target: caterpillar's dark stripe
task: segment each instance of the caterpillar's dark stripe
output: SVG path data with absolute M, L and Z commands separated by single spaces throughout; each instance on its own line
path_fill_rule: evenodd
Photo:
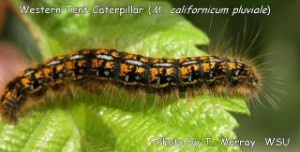
M 119 51 L 106 49 L 85 49 L 67 55 L 55 57 L 41 64 L 29 68 L 7 84 L 6 88 L 1 98 L 1 111 L 2 115 L 10 119 L 16 119 L 16 112 L 19 110 L 29 97 L 41 96 L 49 89 L 57 90 L 68 83 L 78 83 L 91 80 L 105 83 L 109 81 L 116 84 L 130 88 L 140 88 L 152 93 L 160 92 L 167 92 L 173 89 L 178 89 L 182 91 L 193 88 L 212 90 L 216 93 L 231 92 L 237 93 L 246 96 L 250 96 L 256 93 L 258 89 L 258 79 L 254 68 L 250 65 L 246 65 L 243 61 L 232 58 L 225 57 L 207 56 L 193 57 L 176 59 L 156 58 L 151 58 Z

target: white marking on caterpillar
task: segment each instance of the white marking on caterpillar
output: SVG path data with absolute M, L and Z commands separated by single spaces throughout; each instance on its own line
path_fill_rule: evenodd
M 128 82 L 129 80 L 129 75 L 126 75 L 125 80 L 126 81 Z
M 108 55 L 97 55 L 97 58 L 106 60 L 110 61 L 108 60 L 113 60 L 113 57 Z
M 159 66 L 166 67 L 170 67 L 174 65 L 170 63 L 156 63 L 152 65 L 155 66 Z
M 182 63 L 182 65 L 186 65 L 195 64 L 199 61 L 189 61 Z
M 26 77 L 30 75 L 36 71 L 33 70 L 32 70 L 28 71 L 28 72 L 24 74 L 24 77 Z
M 62 63 L 58 60 L 54 61 L 53 61 L 47 64 L 46 66 L 50 66 L 59 64 Z
M 82 59 L 86 57 L 83 55 L 75 55 L 69 58 L 71 60 Z
M 219 59 L 211 59 L 208 61 L 213 62 L 221 62 L 221 60 Z M 244 62 L 239 62 L 242 63 Z
M 139 66 L 142 66 L 144 64 L 142 62 L 134 60 L 127 60 L 124 62 L 131 64 Z
M 107 76 L 111 73 L 109 71 L 104 71 L 105 76 Z

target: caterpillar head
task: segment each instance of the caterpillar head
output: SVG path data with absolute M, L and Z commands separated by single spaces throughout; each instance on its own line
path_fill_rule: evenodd
M 228 74 L 228 79 L 230 86 L 234 87 L 237 87 L 237 89 L 235 88 L 235 92 L 245 97 L 250 98 L 256 95 L 257 95 L 258 92 L 261 85 L 260 83 L 261 83 L 260 77 L 256 70 L 253 66 L 245 64 L 245 63 L 241 61 L 237 61 L 234 68 L 230 68 L 230 72 Z

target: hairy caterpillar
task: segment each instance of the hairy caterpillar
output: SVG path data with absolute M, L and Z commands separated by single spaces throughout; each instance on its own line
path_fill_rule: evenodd
M 68 83 L 83 83 L 91 80 L 96 81 L 98 85 L 110 83 L 132 89 L 142 89 L 150 93 L 165 93 L 175 89 L 181 92 L 187 92 L 190 90 L 201 90 L 204 92 L 209 92 L 215 94 L 224 94 L 241 95 L 248 98 L 256 95 L 260 87 L 260 82 L 259 75 L 256 69 L 252 66 L 239 59 L 227 57 L 205 56 L 174 59 L 158 58 L 151 58 L 110 49 L 84 49 L 73 53 L 62 56 L 58 56 L 42 63 L 31 67 L 22 72 L 18 76 L 8 83 L 1 97 L 1 113 L 3 117 L 11 121 L 16 121 L 18 112 L 25 105 L 28 98 L 32 98 L 44 95 L 48 89 L 54 90 L 58 90 Z

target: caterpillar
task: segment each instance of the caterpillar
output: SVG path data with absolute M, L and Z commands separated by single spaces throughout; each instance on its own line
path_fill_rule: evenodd
M 229 57 L 206 56 L 179 58 L 180 59 L 157 58 L 152 58 L 110 49 L 83 49 L 69 54 L 54 57 L 40 64 L 30 67 L 20 74 L 7 84 L 3 93 L 0 99 L 1 103 L 1 116 L 10 121 L 17 121 L 18 112 L 23 108 L 29 98 L 33 98 L 43 96 L 49 90 L 58 90 L 69 83 L 79 84 L 89 81 L 97 81 L 96 85 L 108 84 L 109 83 L 131 89 L 141 89 L 147 92 L 156 94 L 167 93 L 174 89 L 180 92 L 187 92 L 190 90 L 199 90 L 211 92 L 215 94 L 219 94 L 240 95 L 247 98 L 255 96 L 259 90 L 260 84 L 259 74 L 253 66 L 240 59 Z

